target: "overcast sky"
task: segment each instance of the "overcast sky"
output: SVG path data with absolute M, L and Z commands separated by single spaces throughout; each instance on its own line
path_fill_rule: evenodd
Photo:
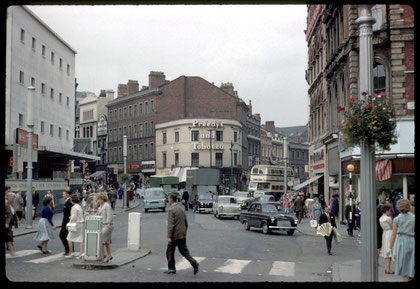
M 76 60 L 76 77 L 79 84 L 78 91 L 90 91 L 98 95 L 101 89 L 112 89 L 116 92 L 119 83 L 125 83 L 129 80 L 138 80 L 140 87 L 148 84 L 149 71 L 163 71 L 167 80 L 173 80 L 181 75 L 190 76 L 199 76 L 220 87 L 221 83 L 231 82 L 240 97 L 247 103 L 251 100 L 253 105 L 253 113 L 261 113 L 262 122 L 274 120 L 277 127 L 307 125 L 307 84 L 305 80 L 305 70 L 307 66 L 307 46 L 304 33 L 306 26 L 306 5 L 149 5 L 145 6 L 27 6 L 77 51 Z

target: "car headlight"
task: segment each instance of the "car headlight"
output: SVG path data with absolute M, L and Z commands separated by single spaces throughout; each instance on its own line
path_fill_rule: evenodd
M 202 206 L 204 204 L 202 202 L 198 202 L 200 203 L 198 204 Z
M 271 218 L 271 222 L 273 223 L 277 220 L 275 218 Z
M 223 206 L 220 206 L 219 209 L 222 213 L 223 210 Z
M 295 218 L 294 222 L 297 226 L 298 223 L 298 220 L 296 219 Z

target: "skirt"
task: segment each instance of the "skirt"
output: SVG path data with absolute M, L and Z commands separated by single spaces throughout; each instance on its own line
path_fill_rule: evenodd
M 401 276 L 407 276 L 414 279 L 415 273 L 415 240 L 414 236 L 403 235 L 399 235 L 395 245 L 396 249 L 395 264 L 395 274 Z
M 111 238 L 113 229 L 112 227 L 111 231 L 108 230 L 108 226 L 107 225 L 103 225 L 102 234 L 102 242 L 103 244 L 107 243 L 105 244 L 109 244 L 112 242 Z
M 38 231 L 36 235 L 33 240 L 43 242 L 41 241 L 46 241 L 53 240 L 54 238 L 53 230 L 51 225 L 47 219 L 43 218 L 41 218 L 39 222 L 38 229 Z
M 10 242 L 14 243 L 13 242 L 13 231 L 9 228 L 10 229 L 5 229 L 5 243 Z
M 76 231 L 69 231 L 67 236 L 67 240 L 72 242 L 81 243 L 83 242 L 83 223 L 77 223 L 76 226 Z
M 384 258 L 393 258 L 395 254 L 395 246 L 396 242 L 394 243 L 394 247 L 392 251 L 394 253 L 391 253 L 391 246 L 390 248 L 391 242 L 392 230 L 385 230 L 387 231 L 383 231 L 382 238 L 382 243 L 380 256 Z

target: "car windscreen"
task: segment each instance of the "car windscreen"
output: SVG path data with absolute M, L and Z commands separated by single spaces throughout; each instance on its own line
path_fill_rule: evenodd
M 262 211 L 265 213 L 278 213 L 278 210 L 276 205 L 272 204 L 263 204 L 262 207 Z
M 233 196 L 238 197 L 248 197 L 248 193 L 244 192 L 237 192 L 233 194 L 235 195 Z
M 200 194 L 202 195 L 198 195 L 197 199 L 201 201 L 207 200 L 211 201 L 212 200 L 212 196 L 209 194 Z
M 219 203 L 224 204 L 235 203 L 235 199 L 233 198 L 219 198 L 218 201 Z
M 157 198 L 161 197 L 164 198 L 164 193 L 161 191 L 154 190 L 150 191 L 146 191 L 145 193 L 145 197 L 148 198 Z

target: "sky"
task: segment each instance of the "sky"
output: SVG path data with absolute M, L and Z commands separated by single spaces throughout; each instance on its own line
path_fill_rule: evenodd
M 305 5 L 130 5 L 94 6 L 27 6 L 31 10 L 72 47 L 76 50 L 76 77 L 79 84 L 77 90 L 94 92 L 97 96 L 102 89 L 113 89 L 116 96 L 118 84 L 125 84 L 130 80 L 137 80 L 140 87 L 148 84 L 149 71 L 164 71 L 167 80 L 173 80 L 181 76 L 199 76 L 219 87 L 223 83 L 230 82 L 247 105 L 251 99 L 254 113 L 260 113 L 263 125 L 266 121 L 275 121 L 275 127 L 282 127 L 306 125 L 308 117 L 307 100 L 308 85 L 305 79 L 305 71 L 307 67 L 307 45 L 305 36 L 307 9 Z

